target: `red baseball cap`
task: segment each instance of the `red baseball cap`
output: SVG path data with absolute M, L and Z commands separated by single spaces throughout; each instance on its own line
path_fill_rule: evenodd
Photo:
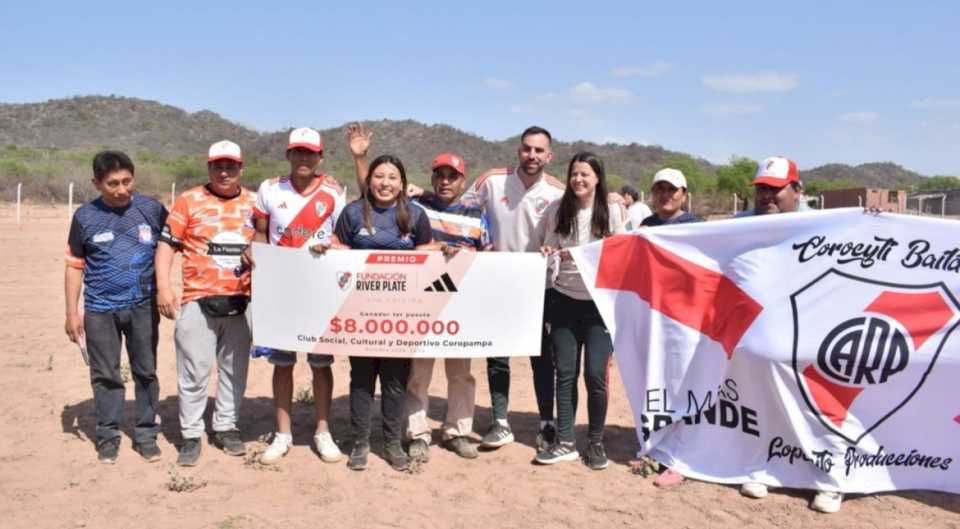
M 799 172 L 796 164 L 794 161 L 782 156 L 774 156 L 766 159 L 759 164 L 757 173 L 753 181 L 753 185 L 764 184 L 773 187 L 781 188 L 793 182 L 800 183 Z
M 463 158 L 458 155 L 451 153 L 440 153 L 433 159 L 431 169 L 434 170 L 440 167 L 448 166 L 463 175 L 466 176 L 466 167 Z

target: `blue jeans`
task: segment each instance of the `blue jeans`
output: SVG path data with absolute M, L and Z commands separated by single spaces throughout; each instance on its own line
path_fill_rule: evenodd
M 577 381 L 580 371 L 580 352 L 583 347 L 589 423 L 588 436 L 589 442 L 601 442 L 604 430 L 608 399 L 608 381 L 613 349 L 612 340 L 593 301 L 573 299 L 551 288 L 547 292 L 548 320 L 551 324 L 551 338 L 556 369 L 557 427 L 559 440 L 566 442 L 575 442 L 574 429 L 578 396 Z
M 134 442 L 138 443 L 155 440 L 159 430 L 157 419 L 159 404 L 159 385 L 156 372 L 159 315 L 154 301 L 150 300 L 132 308 L 108 312 L 86 312 L 84 316 L 84 327 L 90 364 L 90 375 L 98 421 L 96 432 L 97 446 L 108 440 L 119 437 L 125 391 L 121 368 L 121 338 L 125 341 L 135 392 L 135 413 Z

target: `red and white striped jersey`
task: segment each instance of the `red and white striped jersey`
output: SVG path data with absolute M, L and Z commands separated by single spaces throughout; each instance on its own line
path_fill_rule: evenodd
M 335 181 L 321 174 L 319 185 L 312 186 L 313 190 L 303 195 L 295 189 L 289 177 L 272 178 L 263 182 L 259 188 L 254 209 L 254 215 L 261 218 L 269 218 L 268 236 L 270 244 L 288 247 L 306 248 L 316 244 L 329 244 L 338 218 L 346 203 L 345 190 Z

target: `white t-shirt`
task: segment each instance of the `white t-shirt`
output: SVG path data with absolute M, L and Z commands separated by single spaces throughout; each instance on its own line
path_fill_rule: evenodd
M 552 176 L 545 174 L 529 188 L 526 188 L 514 169 L 495 169 L 487 172 L 476 180 L 464 194 L 461 200 L 464 204 L 475 203 L 480 204 L 486 212 L 490 226 L 490 236 L 494 251 L 519 252 L 538 252 L 544 235 L 544 215 L 548 207 L 562 197 L 565 185 Z
M 559 249 L 563 249 L 590 243 L 599 239 L 595 238 L 591 232 L 592 207 L 578 210 L 576 227 L 577 231 L 569 236 L 561 236 L 556 232 L 557 220 L 557 213 L 560 203 L 558 201 L 549 207 L 546 213 L 544 245 Z M 560 260 L 553 286 L 558 291 L 572 298 L 582 300 L 590 300 L 591 297 L 574 261 L 571 259 L 566 261 Z M 609 228 L 612 234 L 625 233 L 624 220 L 622 216 L 622 208 L 617 204 L 608 204 L 609 218 Z
M 270 244 L 306 249 L 315 244 L 329 244 L 338 218 L 346 203 L 345 190 L 335 181 L 320 175 L 321 182 L 310 193 L 303 195 L 295 189 L 289 177 L 272 178 L 263 182 L 259 188 L 254 209 L 254 215 L 261 218 L 269 218 L 268 236 Z
M 641 227 L 643 219 L 653 214 L 651 210 L 645 203 L 637 201 L 632 204 L 627 210 L 628 216 L 626 224 L 626 228 L 630 230 L 636 229 Z

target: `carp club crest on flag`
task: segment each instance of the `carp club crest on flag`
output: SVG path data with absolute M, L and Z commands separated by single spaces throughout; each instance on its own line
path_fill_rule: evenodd
M 960 319 L 960 305 L 943 283 L 912 285 L 877 281 L 830 269 L 791 295 L 793 322 L 793 369 L 798 386 L 807 405 L 823 426 L 855 445 L 895 414 L 903 410 L 922 387 L 937 362 Z

